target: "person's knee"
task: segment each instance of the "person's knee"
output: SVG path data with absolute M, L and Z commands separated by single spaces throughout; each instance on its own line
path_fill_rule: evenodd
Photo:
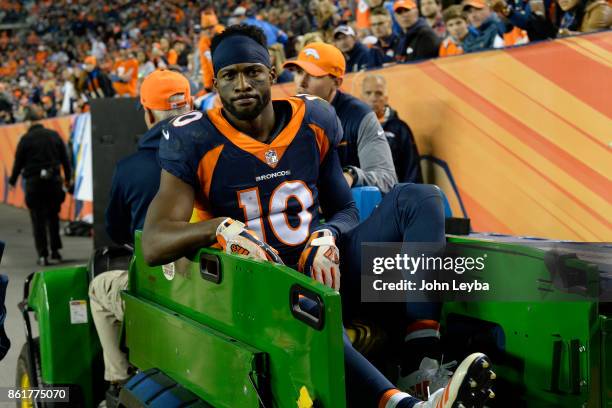
M 394 186 L 389 194 L 391 194 L 398 198 L 398 200 L 408 200 L 418 202 L 429 199 L 435 199 L 439 200 L 441 205 L 442 194 L 440 189 L 436 185 L 408 183 L 399 183 Z
M 114 298 L 114 292 L 118 293 L 127 286 L 127 271 L 119 270 L 112 271 L 108 271 L 100 274 L 94 277 L 89 286 L 89 298 L 99 303 L 103 303 L 110 299 Z
M 418 207 L 427 207 L 435 213 L 439 212 L 443 214 L 442 192 L 438 187 L 434 185 L 407 183 L 402 183 L 394 186 L 390 193 L 388 193 L 395 201 L 395 205 L 400 211 L 407 212 L 413 211 Z

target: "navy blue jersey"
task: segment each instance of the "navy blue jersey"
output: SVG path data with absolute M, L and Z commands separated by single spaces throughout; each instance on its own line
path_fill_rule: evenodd
M 221 108 L 211 110 L 206 113 L 194 111 L 178 117 L 171 121 L 162 132 L 159 154 L 161 167 L 192 186 L 196 194 L 196 208 L 204 218 L 212 216 L 225 216 L 240 220 L 278 251 L 287 263 L 292 264 L 299 256 L 311 232 L 320 223 L 319 206 L 319 181 L 321 165 L 331 151 L 336 158 L 335 148 L 342 138 L 342 129 L 334 110 L 328 103 L 316 97 L 303 96 L 273 101 L 275 111 L 289 111 L 286 124 L 269 144 L 263 143 L 235 129 L 224 116 Z

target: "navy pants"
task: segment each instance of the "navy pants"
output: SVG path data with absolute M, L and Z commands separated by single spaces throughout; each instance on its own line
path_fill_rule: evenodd
M 383 198 L 379 205 L 370 216 L 354 229 L 341 237 L 338 243 L 341 262 L 341 294 L 345 317 L 362 308 L 360 300 L 361 251 L 361 242 L 437 242 L 442 247 L 445 241 L 444 228 L 444 214 L 442 200 L 439 190 L 435 186 L 416 184 L 398 184 L 388 193 Z M 395 386 L 353 347 L 345 334 L 344 341 L 346 388 L 348 407 L 377 407 L 381 395 Z M 396 325 L 422 319 L 434 320 L 438 321 L 440 316 L 440 305 L 435 303 L 411 303 L 399 304 L 389 303 L 380 306 L 386 309 L 380 320 L 392 321 Z M 414 399 L 406 404 L 412 406 L 420 400 Z

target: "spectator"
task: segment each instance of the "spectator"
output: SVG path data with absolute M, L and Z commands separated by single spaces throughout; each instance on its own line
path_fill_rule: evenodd
M 389 106 L 388 101 L 387 84 L 385 79 L 382 75 L 368 74 L 362 82 L 361 97 L 373 110 L 381 124 L 390 147 L 397 176 L 400 183 L 423 183 L 420 166 L 420 158 L 413 134 L 409 126 L 399 118 L 396 111 Z
M 283 48 L 281 44 L 275 44 L 268 48 L 270 55 L 272 64 L 275 68 L 277 76 L 276 83 L 285 83 L 293 81 L 293 74 L 289 70 L 284 68 L 283 65 L 286 60 L 285 54 Z
M 391 15 L 387 9 L 383 7 L 379 7 L 371 10 L 370 16 L 371 28 L 372 34 L 376 37 L 377 41 L 374 45 L 379 48 L 380 48 L 383 53 L 383 63 L 394 62 L 395 50 L 397 48 L 400 38 L 393 32 Z
M 109 97 L 113 97 L 115 93 L 111 81 L 105 73 L 98 67 L 98 63 L 96 57 L 92 56 L 88 56 L 84 61 L 83 86 L 83 90 L 89 99 Z
M 25 201 L 30 212 L 36 249 L 38 254 L 37 263 L 40 267 L 48 265 L 49 245 L 51 250 L 51 258 L 58 261 L 63 260 L 59 252 L 62 246 L 59 230 L 59 211 L 66 195 L 62 189 L 62 179 L 60 171 L 61 166 L 64 172 L 64 186 L 69 189 L 71 177 L 71 169 L 65 145 L 57 132 L 44 128 L 40 121 L 45 116 L 41 107 L 37 105 L 28 106 L 26 119 L 32 123 L 27 132 L 20 140 L 17 146 L 12 172 L 8 182 L 12 189 L 15 185 L 20 174 L 25 181 Z
M 350 26 L 342 25 L 335 28 L 333 36 L 335 46 L 343 52 L 346 62 L 346 72 L 356 72 L 368 69 L 381 67 L 384 59 L 382 52 L 379 48 L 368 48 L 357 39 L 354 31 Z
M 298 6 L 294 12 L 290 14 L 289 22 L 290 36 L 298 36 L 303 35 L 311 31 L 311 24 L 308 18 L 305 14 L 304 8 L 302 6 Z
M 340 19 L 340 17 L 337 13 L 337 7 L 329 0 L 311 0 L 309 4 L 311 13 L 314 17 L 316 22 L 317 30 L 323 33 L 325 37 L 329 37 L 329 33 L 332 31 L 334 26 L 336 26 Z
M 504 42 L 502 36 L 505 31 L 505 26 L 499 19 L 496 14 L 492 12 L 488 5 L 482 0 L 464 0 L 463 4 L 465 13 L 468 21 L 476 30 L 476 35 L 465 37 L 462 44 L 464 52 L 471 52 L 484 50 L 494 48 L 504 48 Z
M 190 51 L 188 46 L 182 41 L 177 41 L 174 45 L 174 50 L 177 52 L 178 56 L 176 64 L 183 72 L 188 68 Z
M 139 70 L 138 60 L 126 49 L 120 49 L 118 52 L 118 57 L 116 60 L 111 77 L 113 83 L 113 87 L 118 96 L 137 97 L 137 86 Z
M 560 13 L 559 32 L 560 36 L 574 35 L 581 32 L 591 32 L 606 29 L 612 27 L 612 9 L 609 3 L 604 0 L 588 0 L 583 2 L 582 0 L 556 0 L 562 13 Z
M 67 115 L 75 113 L 75 103 L 78 98 L 75 85 L 75 77 L 73 69 L 67 67 L 62 73 L 62 75 L 64 82 L 61 89 L 62 101 L 60 110 L 60 114 Z
M 318 32 L 311 32 L 313 33 L 308 33 L 303 36 L 298 37 L 296 44 L 296 52 L 300 52 L 303 48 L 309 44 L 316 42 L 324 42 L 324 39 L 322 34 Z
M 339 117 L 344 133 L 342 141 L 339 145 L 338 151 L 345 178 L 351 187 L 368 185 L 377 187 L 384 193 L 388 192 L 397 181 L 390 150 L 382 129 L 374 113 L 365 103 L 354 97 L 339 90 L 345 73 L 345 60 L 340 50 L 332 45 L 323 43 L 311 43 L 301 51 L 296 60 L 288 61 L 285 66 L 294 69 L 294 81 L 299 94 L 304 93 L 317 96 L 331 103 Z
M 388 1 L 382 0 L 369 0 L 370 5 L 372 12 L 370 15 L 370 17 L 375 10 L 386 9 L 391 17 L 392 21 L 392 30 L 394 34 L 398 35 L 402 33 L 402 30 L 398 22 L 394 13 L 393 4 L 394 6 L 394 1 L 386 0 Z
M 253 14 L 249 14 L 244 7 L 238 7 L 232 15 L 237 19 L 237 24 L 241 24 L 241 23 L 255 26 L 260 28 L 264 33 L 266 37 L 268 47 L 277 43 L 286 44 L 288 39 L 287 34 L 285 33 L 276 26 L 266 21 L 257 19 Z
M 446 35 L 446 28 L 442 17 L 441 8 L 441 0 L 421 0 L 420 4 L 420 8 L 421 14 L 426 20 L 428 24 L 440 38 L 444 38 Z
M 440 40 L 437 35 L 424 19 L 419 17 L 419 12 L 416 3 L 412 0 L 397 0 L 394 5 L 394 11 L 402 31 L 397 49 L 395 51 L 395 59 L 401 62 L 432 58 L 438 56 Z
M 54 100 L 51 96 L 46 95 L 41 98 L 42 109 L 43 108 L 45 115 L 46 118 L 52 118 L 57 116 L 57 111 Z
M 202 17 L 203 26 L 198 45 L 200 65 L 201 69 L 202 83 L 206 91 L 209 92 L 213 89 L 213 70 L 210 51 L 210 45 L 213 37 L 224 30 L 223 26 L 219 24 L 216 16 L 210 14 Z
M 465 14 L 463 12 L 463 6 L 459 5 L 454 5 L 449 7 L 442 13 L 448 35 L 442 42 L 440 46 L 439 55 L 441 57 L 463 54 L 462 42 L 468 35 L 478 35 L 475 29 L 469 27 Z M 469 33 L 471 29 L 473 33 Z
M 150 60 L 148 60 L 146 54 L 142 51 L 137 51 L 138 70 L 138 77 L 140 81 L 141 81 L 156 69 L 155 64 Z
M 529 41 L 537 41 L 556 37 L 558 29 L 553 23 L 551 18 L 547 15 L 549 8 L 545 9 L 543 6 L 541 10 L 532 9 L 532 2 L 525 0 L 518 0 L 507 2 L 504 0 L 492 0 L 490 6 L 501 18 L 518 28 L 526 31 Z M 505 41 L 507 47 L 509 41 Z

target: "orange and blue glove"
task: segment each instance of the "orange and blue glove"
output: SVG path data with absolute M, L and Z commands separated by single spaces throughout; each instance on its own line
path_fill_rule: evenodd
M 252 231 L 248 230 L 242 222 L 227 217 L 217 228 L 216 235 L 218 242 L 226 253 L 243 256 L 249 258 L 269 261 L 281 264 L 283 264 L 282 260 L 275 249 L 263 241 Z
M 324 229 L 312 233 L 300 257 L 298 264 L 298 270 L 310 276 L 314 279 L 335 290 L 339 290 L 340 286 L 340 274 L 339 251 L 335 244 L 335 238 L 330 230 Z

